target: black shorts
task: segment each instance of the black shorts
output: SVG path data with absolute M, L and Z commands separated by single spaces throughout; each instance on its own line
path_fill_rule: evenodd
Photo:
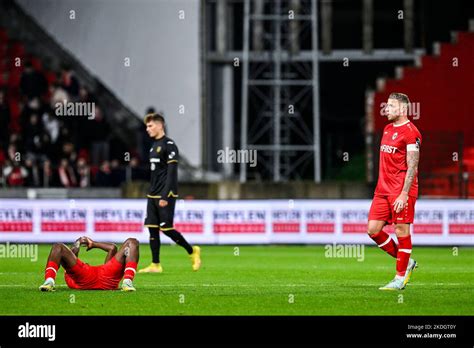
M 170 230 L 174 228 L 173 224 L 174 214 L 176 199 L 170 197 L 167 200 L 168 204 L 164 207 L 159 207 L 159 198 L 148 198 L 147 205 L 147 214 L 144 223 L 146 227 L 155 227 L 159 228 L 164 231 Z

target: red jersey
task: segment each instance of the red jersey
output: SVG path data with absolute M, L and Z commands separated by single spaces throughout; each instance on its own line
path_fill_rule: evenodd
M 79 258 L 74 266 L 66 270 L 65 276 L 65 280 L 70 289 L 82 289 L 86 290 L 88 289 L 113 290 L 117 289 L 120 281 L 124 274 L 124 265 L 118 261 L 113 256 L 106 264 L 98 266 L 92 266 L 83 262 Z
M 406 159 L 407 151 L 419 151 L 421 143 L 421 135 L 419 131 L 412 122 L 408 121 L 400 125 L 388 124 L 384 129 L 380 147 L 379 174 L 378 182 L 375 191 L 375 195 L 394 195 L 398 196 L 402 191 L 405 179 L 407 168 L 407 163 Z M 418 179 L 416 175 L 409 191 L 409 196 L 418 197 Z

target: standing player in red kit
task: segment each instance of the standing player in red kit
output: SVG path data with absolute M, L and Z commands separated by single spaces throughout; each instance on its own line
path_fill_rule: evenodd
M 45 271 L 45 283 L 39 287 L 41 291 L 55 291 L 55 280 L 60 264 L 65 270 L 65 280 L 69 288 L 87 290 L 116 290 L 123 276 L 122 291 L 135 291 L 132 281 L 136 272 L 137 265 L 139 258 L 139 244 L 137 240 L 133 238 L 129 238 L 124 242 L 118 251 L 114 243 L 106 243 L 96 242 L 87 237 L 82 237 L 77 239 L 72 248 L 60 243 L 54 244 L 49 255 Z M 91 266 L 81 261 L 78 256 L 81 245 L 87 246 L 87 251 L 94 248 L 98 248 L 107 252 L 106 258 L 104 264 L 99 266 Z
M 415 205 L 418 194 L 418 188 L 417 171 L 420 153 L 421 135 L 413 123 L 408 120 L 407 116 L 410 101 L 406 95 L 401 93 L 391 93 L 386 106 L 387 119 L 392 122 L 384 128 L 380 149 L 379 177 L 368 218 L 368 234 L 377 244 L 383 250 L 396 259 L 396 273 L 395 278 L 379 290 L 402 290 L 408 282 L 413 271 L 417 265 L 416 261 L 411 258 L 412 246 L 410 231 L 410 226 L 413 222 Z M 398 245 L 382 228 L 387 224 L 395 224 L 395 231 L 398 241 Z

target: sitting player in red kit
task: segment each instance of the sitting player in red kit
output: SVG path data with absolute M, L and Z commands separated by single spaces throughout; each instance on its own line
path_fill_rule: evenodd
M 118 251 L 114 243 L 106 243 L 96 242 L 87 237 L 81 237 L 75 241 L 74 246 L 70 248 L 63 244 L 59 243 L 54 244 L 49 255 L 45 271 L 45 283 L 38 288 L 42 291 L 55 291 L 55 280 L 60 264 L 65 270 L 65 280 L 69 288 L 87 290 L 117 290 L 122 277 L 123 278 L 122 287 L 122 291 L 135 291 L 132 281 L 135 275 L 139 257 L 139 244 L 138 240 L 131 238 L 127 239 Z M 106 258 L 104 264 L 99 266 L 92 266 L 81 261 L 78 256 L 81 245 L 87 246 L 87 251 L 94 248 L 98 248 L 107 252 Z

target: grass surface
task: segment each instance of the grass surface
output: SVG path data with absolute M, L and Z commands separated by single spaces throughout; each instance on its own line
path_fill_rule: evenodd
M 38 262 L 32 262 L 28 259 L 4 258 L 0 260 L 0 315 L 474 315 L 474 248 L 459 248 L 458 255 L 454 256 L 451 247 L 419 247 L 414 249 L 413 255 L 420 265 L 405 290 L 396 292 L 381 291 L 377 288 L 385 284 L 394 277 L 395 260 L 375 247 L 366 247 L 363 262 L 353 258 L 326 258 L 324 246 L 239 246 L 239 256 L 235 256 L 234 246 L 202 246 L 203 266 L 199 272 L 192 272 L 189 259 L 180 247 L 163 245 L 161 255 L 164 274 L 137 274 L 134 283 L 137 289 L 136 293 L 126 293 L 119 291 L 80 291 L 67 288 L 62 269 L 58 272 L 56 293 L 41 293 L 37 288 L 43 281 L 43 272 L 50 245 L 40 245 Z M 82 248 L 80 255 L 81 259 L 91 264 L 101 264 L 106 254 L 99 250 L 87 252 Z M 150 259 L 149 245 L 142 245 L 140 267 L 146 266 Z

